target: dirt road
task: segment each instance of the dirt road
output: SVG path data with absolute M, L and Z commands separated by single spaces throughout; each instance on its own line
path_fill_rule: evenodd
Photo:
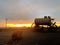
M 9 45 L 58 45 L 59 44 L 60 45 L 60 33 L 46 33 L 34 32 L 30 29 L 23 29 L 25 30 L 20 29 L 18 29 L 23 31 L 22 36 L 23 38 L 16 43 L 14 40 L 12 44 Z M 11 37 L 14 31 L 10 30 L 8 31 L 6 31 L 0 32 L 0 45 L 8 45 L 10 44 L 5 44 L 10 40 L 11 40 L 12 37 Z

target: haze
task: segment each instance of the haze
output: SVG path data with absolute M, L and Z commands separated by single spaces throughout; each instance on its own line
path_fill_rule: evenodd
M 5 17 L 6 18 L 8 19 L 8 23 L 20 24 L 21 23 L 32 23 L 34 19 L 34 18 L 46 16 L 50 16 L 56 19 L 54 20 L 58 22 L 60 21 L 60 0 L 0 0 L 0 25 L 3 25 L 5 21 Z

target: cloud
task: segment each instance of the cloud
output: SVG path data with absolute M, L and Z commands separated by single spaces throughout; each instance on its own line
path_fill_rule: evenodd
M 32 20 L 37 17 L 42 17 L 46 15 L 48 16 L 49 15 L 55 17 L 53 16 L 57 16 L 57 13 L 60 11 L 56 11 L 60 9 L 59 6 L 60 8 L 59 3 L 60 5 L 59 0 L 0 0 L 0 19 L 2 19 L 2 20 L 7 17 L 10 21 L 15 21 L 13 20 L 17 21 L 18 20 L 19 21 L 24 20 L 22 21 L 26 21 L 30 20 L 28 21 Z M 59 15 L 59 14 L 58 13 L 58 15 Z M 58 18 L 57 19 L 58 21 Z
M 10 3 L 7 3 L 7 5 L 5 4 L 1 6 L 4 8 L 2 10 L 4 11 L 2 13 L 1 15 L 4 15 L 2 17 L 6 17 L 9 18 L 11 21 L 12 19 L 18 20 L 19 19 L 19 20 L 27 20 L 32 18 L 32 15 L 31 14 L 33 12 L 33 10 L 35 10 L 37 8 L 37 5 L 33 4 L 26 5 L 26 4 L 23 5 L 23 4 L 20 3 L 20 4 L 19 3 L 16 3 L 15 2 L 11 4 Z M 15 3 L 15 4 L 14 3 Z M 4 6 L 5 5 L 5 6 Z

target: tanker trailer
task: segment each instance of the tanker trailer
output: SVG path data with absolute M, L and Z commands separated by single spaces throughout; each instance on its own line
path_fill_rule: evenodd
M 39 25 L 49 25 L 50 27 L 51 23 L 51 20 L 47 18 L 46 19 L 42 18 L 35 18 L 35 21 L 34 22 L 36 26 Z
M 55 25 L 56 24 L 51 21 L 55 20 L 49 16 L 47 17 L 48 16 L 44 16 L 44 18 L 35 18 L 34 22 L 35 26 L 35 30 L 40 30 L 38 29 L 42 30 L 46 27 L 42 27 L 45 25 L 47 25 L 47 30 L 49 26 L 49 29 L 51 29 L 51 27 L 56 28 L 54 27 Z M 41 28 L 40 25 L 42 25 L 42 26 Z
M 55 20 L 49 16 L 47 17 L 48 16 L 44 16 L 44 18 L 35 18 L 34 22 L 36 26 L 37 25 L 46 25 L 51 26 L 52 22 L 52 20 Z

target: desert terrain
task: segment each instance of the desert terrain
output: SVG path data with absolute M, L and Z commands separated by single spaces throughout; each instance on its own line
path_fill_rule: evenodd
M 23 27 L 25 28 L 12 28 L 4 29 L 0 29 L 0 45 L 58 45 L 59 44 L 60 45 L 60 33 L 52 33 L 54 32 L 50 33 L 44 33 L 38 32 L 34 32 L 32 28 L 27 28 Z M 15 31 L 17 32 L 18 30 L 20 33 L 21 40 L 17 40 L 17 43 L 15 39 L 15 41 L 12 41 L 12 36 Z

